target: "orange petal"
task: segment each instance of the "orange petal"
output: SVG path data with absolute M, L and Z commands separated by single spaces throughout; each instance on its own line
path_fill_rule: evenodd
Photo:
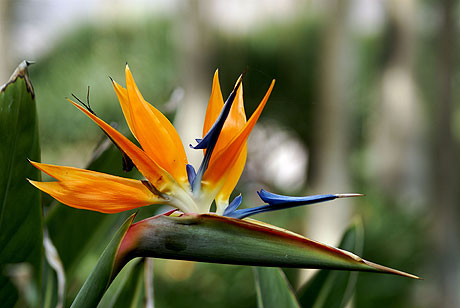
M 212 189 L 216 186 L 223 185 L 222 181 L 226 180 L 237 161 L 240 154 L 243 150 L 248 137 L 259 117 L 272 91 L 275 81 L 273 80 L 267 92 L 259 105 L 243 128 L 227 146 L 220 151 L 215 153 L 211 158 L 210 164 L 203 177 L 203 183 Z
M 129 106 L 129 101 L 128 97 L 127 90 L 113 80 L 112 79 L 112 83 L 117 96 L 119 101 L 122 108 L 123 113 L 129 128 L 133 134 L 136 138 L 133 125 L 131 118 L 131 112 Z
M 131 159 L 141 173 L 149 180 L 152 185 L 162 192 L 168 191 L 173 187 L 167 187 L 175 183 L 174 179 L 162 168 L 157 163 L 150 159 L 148 155 L 115 129 L 102 120 L 74 102 L 69 100 L 72 104 L 82 111 L 104 130 L 112 139 Z
M 246 161 L 247 155 L 247 146 L 245 142 L 242 150 L 239 155 L 239 156 L 229 172 L 227 177 L 221 189 L 217 195 L 215 199 L 217 208 L 217 213 L 223 214 L 223 212 L 228 205 L 230 196 L 239 180 L 244 169 Z
M 208 104 L 206 112 L 205 119 L 203 127 L 203 137 L 206 135 L 217 119 L 223 107 L 224 103 L 219 82 L 218 74 L 218 70 L 216 70 L 213 78 L 213 82 L 211 94 Z
M 228 116 L 224 123 L 224 125 L 217 141 L 214 151 L 217 153 L 228 145 L 239 133 L 246 123 L 246 117 L 244 108 L 243 95 L 243 87 L 242 82 L 237 90 L 234 101 L 231 108 Z M 238 79 L 237 83 L 238 85 L 238 81 L 241 79 Z
M 125 70 L 130 113 L 132 129 L 137 139 L 148 156 L 175 178 L 177 182 L 181 184 L 188 183 L 186 169 L 187 160 L 184 148 L 177 132 L 167 118 L 158 110 L 144 100 L 135 83 L 128 66 L 127 65 Z
M 246 117 L 244 109 L 243 96 L 243 88 L 241 83 L 240 86 L 237 90 L 236 96 L 218 139 L 213 153 L 217 153 L 227 146 L 230 141 L 239 133 L 246 123 Z M 229 169 L 229 175 L 222 188 L 216 197 L 216 203 L 219 211 L 224 209 L 228 204 L 228 200 L 238 181 L 243 171 L 245 165 L 247 153 L 246 147 L 244 147 L 239 156 L 236 163 Z M 204 137 L 217 119 L 224 105 L 218 78 L 218 70 L 216 70 L 213 81 L 213 85 L 210 99 L 208 104 L 203 131 L 203 135 Z M 236 81 L 236 86 L 239 82 L 241 77 Z
M 28 180 L 30 183 L 39 189 L 49 194 L 59 201 L 67 205 L 75 208 L 92 210 L 104 213 L 115 213 L 132 209 L 152 204 L 159 203 L 166 204 L 168 201 L 161 197 L 152 193 L 141 181 L 114 176 L 102 173 L 75 168 L 58 166 L 31 162 L 34 166 L 60 181 L 57 182 L 40 182 Z
M 236 96 L 228 117 L 225 122 L 221 133 L 215 147 L 214 153 L 218 153 L 228 145 L 239 133 L 246 124 L 246 117 L 244 109 L 243 96 L 243 86 L 241 84 L 237 91 Z M 238 181 L 242 173 L 246 162 L 247 152 L 246 142 L 244 145 L 236 161 L 227 172 L 228 172 L 228 176 L 225 181 L 221 190 L 216 197 L 216 203 L 218 207 L 224 209 L 228 204 L 228 200 Z

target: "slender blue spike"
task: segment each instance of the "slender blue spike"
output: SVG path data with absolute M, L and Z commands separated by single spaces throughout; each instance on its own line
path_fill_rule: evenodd
M 228 205 L 223 214 L 223 216 L 228 216 L 233 212 L 237 210 L 237 209 L 240 205 L 242 201 L 242 197 L 241 194 L 239 195 L 233 199 L 233 201 Z
M 195 149 L 206 149 L 205 155 L 198 170 L 197 174 L 192 185 L 192 191 L 198 193 L 201 186 L 201 181 L 202 177 L 208 166 L 211 156 L 220 134 L 226 120 L 229 114 L 232 105 L 236 96 L 236 93 L 242 82 L 242 77 L 235 87 L 229 96 L 225 103 L 219 116 L 216 121 L 208 132 L 203 139 L 197 139 L 198 144 L 195 146 L 190 146 Z
M 188 180 L 191 186 L 193 186 L 193 183 L 196 177 L 196 172 L 193 166 L 189 164 L 186 165 L 186 170 L 188 178 Z
M 294 197 L 276 194 L 268 192 L 262 189 L 258 193 L 261 199 L 268 204 L 257 207 L 245 209 L 236 210 L 229 212 L 225 216 L 242 219 L 249 216 L 265 212 L 272 211 L 305 205 L 329 201 L 333 200 L 337 198 L 351 197 L 362 196 L 361 194 L 332 194 L 318 195 L 302 197 Z
M 289 205 L 289 207 L 299 205 L 304 205 L 332 200 L 338 197 L 334 194 L 317 195 L 302 197 L 295 197 L 276 194 L 261 189 L 261 190 L 257 192 L 259 196 L 263 201 L 269 205 L 274 206 L 280 206 Z

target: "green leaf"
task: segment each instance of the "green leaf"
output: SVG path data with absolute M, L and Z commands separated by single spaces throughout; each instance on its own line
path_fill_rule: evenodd
M 280 307 L 293 308 L 300 307 L 295 296 L 294 292 L 283 271 L 279 268 L 254 267 L 254 271 L 256 278 L 256 287 L 258 303 L 258 308 L 276 308 Z
M 103 295 L 118 272 L 119 268 L 114 266 L 115 259 L 122 241 L 127 231 L 133 220 L 135 215 L 132 215 L 127 219 L 114 236 L 109 244 L 105 249 L 98 261 L 98 262 L 76 297 L 71 307 L 75 308 L 88 307 L 96 307 Z
M 389 273 L 414 278 L 419 277 L 369 262 L 351 253 L 316 242 L 294 233 L 263 223 L 249 219 L 242 220 L 210 214 L 185 214 L 179 217 L 175 216 L 159 215 L 139 222 L 131 226 L 123 242 L 122 249 L 117 257 L 116 265 L 120 267 L 134 257 L 154 257 L 229 264 L 283 267 L 338 269 Z
M 231 218 L 210 214 L 184 214 L 180 216 L 176 216 L 173 210 L 167 213 L 148 218 L 131 225 L 134 216 L 130 217 L 119 230 L 101 257 L 71 307 L 92 307 L 97 305 L 106 290 L 119 271 L 132 259 L 138 257 L 152 257 L 229 264 L 282 267 L 337 269 L 388 273 L 417 279 L 419 277 L 366 261 L 351 253 L 313 241 L 294 233 L 260 222 L 248 219 L 244 220 Z
M 30 282 L 36 290 L 40 289 L 41 280 L 42 246 L 43 237 L 42 228 L 42 211 L 40 197 L 40 192 L 29 184 L 25 178 L 40 179 L 39 171 L 30 164 L 27 159 L 40 161 L 40 153 L 38 133 L 38 126 L 33 88 L 30 82 L 27 69 L 28 63 L 24 61 L 20 64 L 7 83 L 0 88 L 0 161 L 2 165 L 0 169 L 0 301 L 3 307 L 12 307 L 18 299 L 18 292 L 6 274 L 15 276 L 17 267 L 11 267 L 10 264 L 24 263 L 31 264 L 32 278 Z
M 298 292 L 298 298 L 303 308 L 309 307 L 322 308 L 338 308 L 345 307 L 350 300 L 354 292 L 358 273 L 356 272 L 339 271 L 321 270 L 314 275 Z M 358 254 L 362 253 L 364 237 L 363 234 L 363 228 L 361 220 L 356 219 L 345 232 L 338 247 L 340 248 Z
M 141 308 L 144 307 L 145 296 L 144 269 L 146 264 L 144 259 L 140 259 L 134 266 L 125 281 L 120 287 L 117 293 L 113 298 L 111 307 L 116 308 L 125 308 L 129 307 L 133 308 L 137 307 Z

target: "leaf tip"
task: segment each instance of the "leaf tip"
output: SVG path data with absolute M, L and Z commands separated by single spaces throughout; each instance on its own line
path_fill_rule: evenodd
M 25 79 L 24 80 L 26 85 L 27 93 L 28 91 L 31 95 L 33 99 L 35 95 L 33 87 L 31 81 L 30 81 L 27 67 L 31 64 L 35 62 L 31 61 L 28 61 L 24 60 L 18 66 L 13 73 L 8 81 L 0 87 L 0 92 L 4 92 L 8 86 L 9 85 L 15 82 L 19 78 Z
M 362 260 L 365 264 L 375 269 L 380 272 L 391 274 L 392 274 L 405 277 L 418 280 L 424 280 L 421 277 L 408 273 L 394 269 L 384 266 L 365 260 Z

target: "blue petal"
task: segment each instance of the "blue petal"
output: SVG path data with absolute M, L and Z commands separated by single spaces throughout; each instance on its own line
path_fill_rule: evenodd
M 233 201 L 228 205 L 223 214 L 223 216 L 227 216 L 231 217 L 233 216 L 230 216 L 231 213 L 237 210 L 237 209 L 241 203 L 242 202 L 242 198 L 241 194 L 239 195 L 233 199 Z
M 268 204 L 257 207 L 237 210 L 229 211 L 224 211 L 224 216 L 232 217 L 241 219 L 249 216 L 265 212 L 272 211 L 305 205 L 333 200 L 340 197 L 341 195 L 328 194 L 324 195 L 318 195 L 302 197 L 295 197 L 280 195 L 268 192 L 262 189 L 258 193 L 261 199 Z
M 286 206 L 290 207 L 298 205 L 304 205 L 332 200 L 337 198 L 337 195 L 333 194 L 317 195 L 302 197 L 295 197 L 276 194 L 261 189 L 261 190 L 257 192 L 260 198 L 266 203 L 272 206 L 277 206 L 281 205 L 285 207 Z
M 196 172 L 193 166 L 189 164 L 186 165 L 186 170 L 188 178 L 188 180 L 191 186 L 192 186 L 194 181 L 196 177 Z
M 218 118 L 211 128 L 208 132 L 203 139 L 196 139 L 198 143 L 196 146 L 189 145 L 195 149 L 207 149 L 196 176 L 192 184 L 192 191 L 198 192 L 201 186 L 201 181 L 202 177 L 208 166 L 211 156 L 220 134 L 226 120 L 229 114 L 230 110 L 235 98 L 237 90 L 240 87 L 242 78 L 240 79 L 225 103 L 223 108 Z

